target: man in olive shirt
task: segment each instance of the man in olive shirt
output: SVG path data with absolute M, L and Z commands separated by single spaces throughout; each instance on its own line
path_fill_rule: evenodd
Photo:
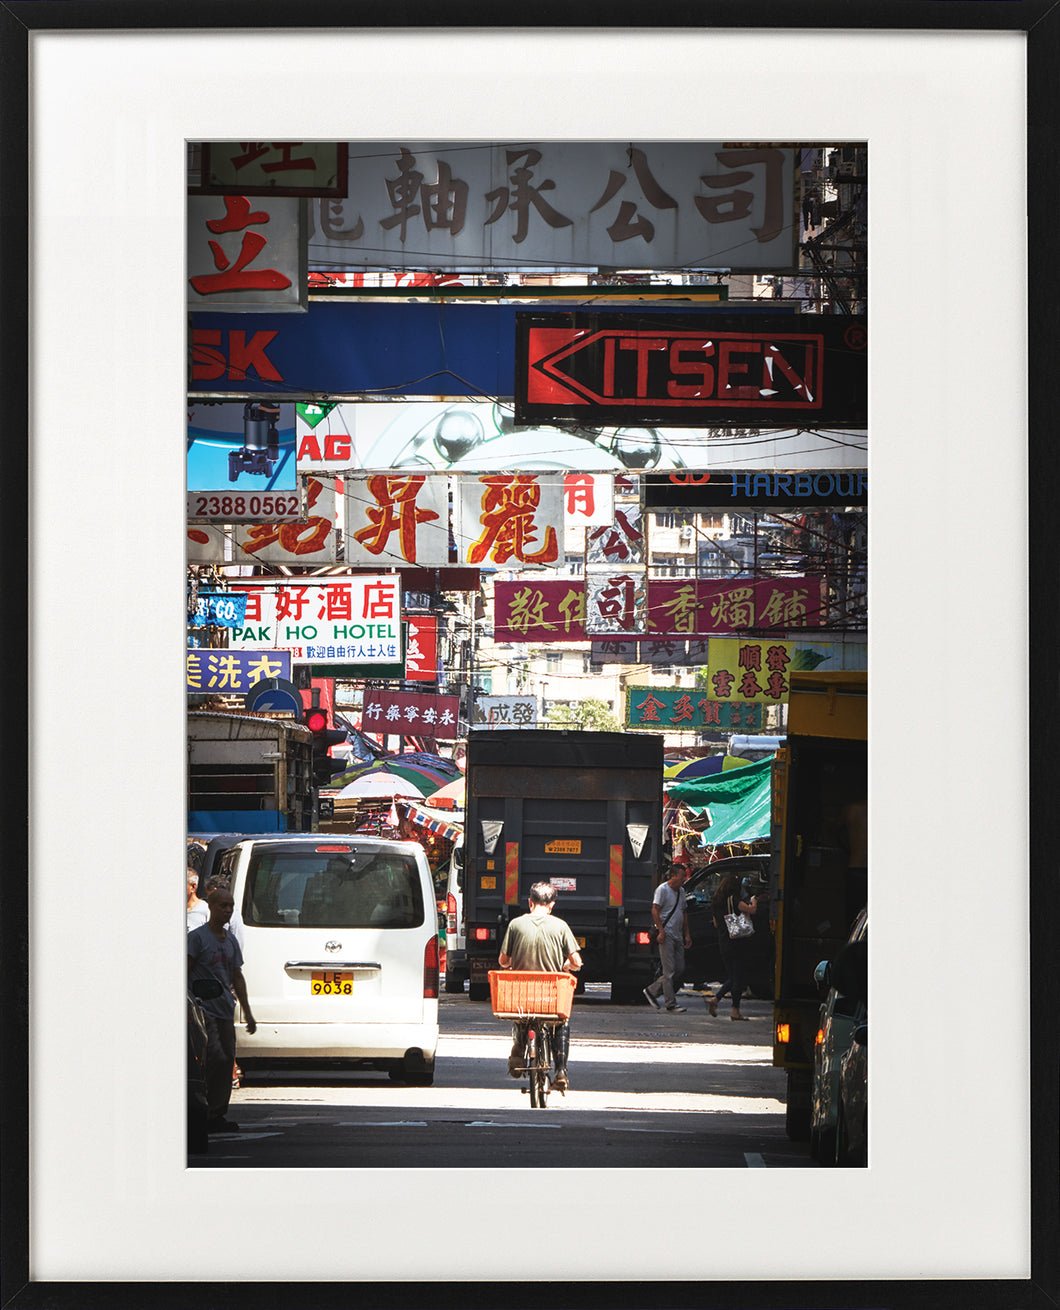
M 577 942 L 567 923 L 553 915 L 556 893 L 550 883 L 538 882 L 531 886 L 529 896 L 529 912 L 510 922 L 499 955 L 499 966 L 519 971 L 576 972 L 583 966 Z M 553 1043 L 556 1070 L 553 1085 L 564 1094 L 568 1087 L 567 1062 L 569 1051 L 569 1021 L 555 1024 Z M 513 1030 L 514 1042 L 508 1065 L 509 1074 L 517 1079 L 521 1076 L 523 1046 L 517 1026 Z

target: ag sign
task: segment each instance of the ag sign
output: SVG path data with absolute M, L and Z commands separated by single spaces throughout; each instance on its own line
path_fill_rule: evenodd
M 729 315 L 725 314 L 609 314 L 544 312 L 516 314 L 515 425 L 571 421 L 590 424 L 657 424 L 669 426 L 864 427 L 867 420 L 866 320 L 852 316 Z

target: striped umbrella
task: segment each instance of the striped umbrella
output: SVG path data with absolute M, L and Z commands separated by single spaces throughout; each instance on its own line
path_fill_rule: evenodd
M 664 766 L 664 781 L 669 782 L 678 780 L 687 781 L 699 777 L 703 777 L 746 766 L 750 761 L 739 757 L 725 754 L 716 754 L 694 759 L 674 762 Z
M 332 778 L 328 789 L 340 789 L 355 781 L 371 776 L 398 778 L 416 788 L 421 796 L 426 796 L 450 781 L 449 776 L 422 764 L 408 764 L 400 762 L 402 757 L 396 756 L 371 765 L 360 765 Z

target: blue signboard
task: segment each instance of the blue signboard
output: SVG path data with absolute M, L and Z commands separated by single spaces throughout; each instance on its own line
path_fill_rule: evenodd
M 243 694 L 262 679 L 277 678 L 291 679 L 291 655 L 290 651 L 191 648 L 186 651 L 186 689 L 189 694 Z
M 213 592 L 199 591 L 197 599 L 197 606 L 189 621 L 189 625 L 194 627 L 211 625 L 232 628 L 245 627 L 246 601 L 246 593 Z
M 371 393 L 409 397 L 453 394 L 511 398 L 515 395 L 516 305 L 508 304 L 314 303 L 306 314 L 193 314 L 191 391 L 301 395 L 305 393 Z M 767 302 L 775 313 L 777 302 Z

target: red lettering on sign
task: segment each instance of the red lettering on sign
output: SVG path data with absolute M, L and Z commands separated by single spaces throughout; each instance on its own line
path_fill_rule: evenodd
M 760 388 L 754 385 L 740 386 L 734 385 L 730 380 L 733 375 L 746 375 L 750 368 L 750 361 L 741 361 L 738 356 L 743 355 L 761 354 L 762 342 L 756 341 L 722 340 L 719 344 L 718 369 L 718 395 L 729 400 L 753 400 L 759 398 Z
M 698 375 L 700 379 L 699 385 L 684 385 L 674 381 L 668 381 L 667 390 L 669 396 L 690 399 L 707 397 L 714 393 L 715 371 L 713 364 L 707 362 L 706 357 L 714 355 L 715 349 L 712 342 L 707 341 L 699 345 L 675 339 L 670 344 L 670 356 L 669 363 L 671 372 L 678 375 Z M 698 359 L 685 359 L 685 352 L 697 351 Z

